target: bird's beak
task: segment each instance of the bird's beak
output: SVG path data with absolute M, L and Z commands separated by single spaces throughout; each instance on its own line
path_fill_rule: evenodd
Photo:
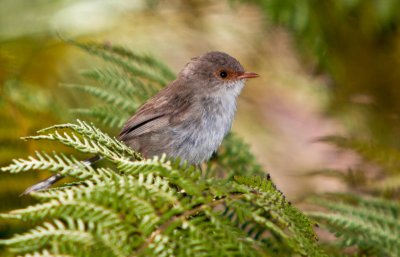
M 249 72 L 245 72 L 237 77 L 240 79 L 253 78 L 255 78 L 259 76 L 257 73 Z

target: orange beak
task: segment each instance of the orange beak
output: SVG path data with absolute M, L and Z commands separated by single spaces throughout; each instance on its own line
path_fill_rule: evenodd
M 249 72 L 244 72 L 244 73 L 238 76 L 237 78 L 242 79 L 251 78 L 255 78 L 259 76 L 257 73 Z

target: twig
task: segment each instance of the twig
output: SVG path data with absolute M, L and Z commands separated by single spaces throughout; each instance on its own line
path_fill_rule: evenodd
M 243 194 L 235 194 L 230 197 L 226 197 L 212 202 L 203 204 L 193 209 L 189 210 L 186 211 L 178 215 L 171 218 L 165 223 L 153 232 L 147 239 L 139 248 L 134 255 L 130 256 L 133 257 L 140 256 L 141 253 L 153 242 L 157 235 L 159 235 L 163 233 L 171 224 L 180 219 L 184 219 L 193 215 L 209 207 L 213 207 L 223 203 L 227 201 L 228 200 L 235 200 L 244 198 L 246 196 Z

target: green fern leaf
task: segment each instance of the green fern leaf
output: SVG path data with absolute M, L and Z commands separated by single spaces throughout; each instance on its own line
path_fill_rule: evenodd
M 161 63 L 155 59 L 149 56 L 142 56 L 136 55 L 128 51 L 121 47 L 115 47 L 107 45 L 94 43 L 80 43 L 71 41 L 71 43 L 75 45 L 89 53 L 100 57 L 106 61 L 110 62 L 116 65 L 124 70 L 133 76 L 149 80 L 151 82 L 157 83 L 158 85 L 163 86 L 173 77 L 175 77 L 172 72 Z M 137 66 L 140 65 L 146 65 L 148 69 Z M 154 72 L 154 70 L 158 71 L 160 72 Z
M 400 252 L 400 224 L 399 222 L 400 204 L 395 202 L 377 198 L 364 198 L 346 195 L 338 196 L 334 198 L 342 197 L 343 203 L 333 202 L 324 198 L 318 198 L 313 200 L 313 202 L 333 212 L 333 213 L 314 212 L 309 214 L 314 218 L 321 222 L 338 237 L 342 238 L 342 246 L 345 247 L 357 245 L 362 250 L 367 251 L 380 256 L 399 256 Z
M 16 219 L 36 226 L 26 234 L 16 235 L 10 239 L 0 240 L 0 244 L 6 245 L 20 254 L 46 256 L 236 256 L 326 256 L 318 246 L 312 227 L 314 223 L 297 209 L 289 204 L 269 178 L 234 176 L 244 174 L 264 174 L 245 144 L 235 136 L 229 136 L 218 154 L 204 174 L 196 167 L 184 163 L 179 160 L 168 160 L 165 156 L 145 159 L 121 142 L 92 125 L 78 120 L 76 124 L 71 123 L 58 125 L 39 131 L 39 135 L 29 137 L 25 139 L 57 141 L 78 151 L 104 157 L 100 167 L 88 167 L 73 157 L 55 153 L 51 155 L 43 153 L 24 159 L 17 159 L 10 165 L 1 170 L 9 172 L 21 172 L 35 169 L 51 171 L 76 178 L 75 182 L 32 194 L 40 203 L 23 209 L 0 215 L 1 219 Z M 84 76 L 99 83 L 98 87 L 81 85 L 74 86 L 102 100 L 102 105 L 88 110 L 77 110 L 82 114 L 88 114 L 110 126 L 121 126 L 137 107 L 176 76 L 157 59 L 144 55 L 138 55 L 120 47 L 93 43 L 82 44 L 71 42 L 89 53 L 96 55 L 115 66 L 115 68 L 98 69 L 84 72 Z M 117 118 L 115 108 L 119 108 Z
M 40 134 L 54 129 L 55 132 L 42 135 L 26 137 L 24 139 L 42 140 L 43 139 L 56 141 L 60 142 L 77 150 L 86 153 L 98 154 L 110 160 L 114 160 L 132 158 L 142 159 L 140 155 L 121 142 L 113 138 L 102 132 L 97 128 L 86 123 L 78 120 L 76 124 L 66 124 L 56 125 L 39 131 Z M 65 129 L 71 129 L 70 133 L 60 131 Z
M 93 176 L 95 172 L 91 166 L 75 159 L 73 156 L 69 157 L 63 154 L 58 154 L 54 153 L 51 155 L 44 153 L 36 152 L 36 157 L 31 156 L 26 159 L 17 159 L 12 162 L 14 163 L 1 169 L 1 170 L 5 172 L 15 173 L 24 172 L 32 170 L 47 170 L 64 175 L 68 175 L 80 179 L 86 179 Z
M 101 89 L 98 87 L 86 85 L 66 84 L 64 84 L 65 87 L 74 89 L 81 90 L 89 94 L 98 98 L 107 104 L 115 107 L 119 107 L 123 112 L 132 113 L 136 110 L 138 106 L 130 98 L 116 93 L 108 90 Z
M 64 254 L 53 254 L 46 250 L 44 250 L 40 252 L 36 252 L 23 255 L 19 255 L 18 257 L 73 257 L 75 256 Z
M 92 107 L 94 108 L 86 109 L 72 109 L 72 112 L 76 114 L 92 117 L 104 125 L 113 128 L 121 128 L 125 123 L 128 119 L 130 114 L 127 112 L 120 111 L 118 115 L 115 115 L 116 112 L 117 114 L 117 110 L 113 108 L 105 107 Z

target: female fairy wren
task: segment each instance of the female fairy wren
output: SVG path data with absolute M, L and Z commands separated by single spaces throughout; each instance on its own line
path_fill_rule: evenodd
M 141 153 L 146 157 L 159 156 L 164 153 L 171 158 L 179 158 L 193 164 L 199 164 L 208 160 L 217 149 L 230 129 L 236 109 L 236 100 L 244 85 L 245 79 L 259 76 L 254 73 L 245 72 L 241 64 L 234 58 L 222 52 L 209 52 L 191 60 L 179 74 L 177 79 L 171 83 L 143 105 L 132 118 L 127 121 L 119 136 L 120 139 L 133 149 Z
M 236 109 L 236 100 L 248 78 L 258 77 L 257 73 L 245 72 L 242 66 L 236 59 L 225 53 L 216 51 L 206 53 L 191 60 L 178 75 L 176 79 L 141 106 L 138 110 L 125 124 L 118 138 L 134 150 L 139 151 L 146 159 L 155 156 L 159 156 L 164 153 L 170 158 L 178 158 L 191 164 L 196 165 L 208 160 L 218 148 L 225 136 L 230 130 Z M 63 177 L 59 173 L 47 179 L 42 181 L 27 189 L 24 194 L 47 188 Z M 102 157 L 95 157 L 84 161 L 90 164 Z

